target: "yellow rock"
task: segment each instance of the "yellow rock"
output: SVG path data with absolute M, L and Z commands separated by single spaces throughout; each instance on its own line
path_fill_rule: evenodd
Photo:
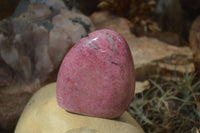
M 128 112 L 126 112 L 119 118 L 114 120 L 108 119 L 99 118 L 86 116 L 70 113 L 64 110 L 58 106 L 56 99 L 56 83 L 52 83 L 42 88 L 37 92 L 34 95 L 30 100 L 26 106 L 17 124 L 15 131 L 15 133 L 144 133 L 144 132 L 137 122 L 132 118 Z

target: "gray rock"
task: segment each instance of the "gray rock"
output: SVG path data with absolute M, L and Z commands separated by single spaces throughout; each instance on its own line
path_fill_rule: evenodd
M 62 9 L 66 9 L 67 8 L 64 2 L 64 0 L 38 0 L 49 8 L 54 9 L 52 10 L 58 11 Z M 34 0 L 29 0 L 32 1 Z
M 61 27 L 66 30 L 66 31 L 70 36 L 72 38 L 72 42 L 75 43 L 79 41 L 80 39 L 81 38 L 85 36 L 89 33 L 95 29 L 93 24 L 91 20 L 87 17 L 79 13 L 76 13 L 71 11 L 65 10 L 61 10 L 61 12 L 60 14 L 53 17 L 53 24 L 57 27 Z
M 54 10 L 55 11 L 59 11 L 59 10 L 64 8 L 65 10 L 67 8 L 64 2 L 64 0 L 29 0 L 30 3 L 34 3 L 37 2 L 42 4 L 48 8 Z
M 56 69 L 57 69 L 61 62 L 60 62 L 64 57 L 64 56 L 67 52 L 73 45 L 74 44 L 71 40 L 70 34 L 65 29 L 61 27 L 56 27 L 52 29 L 49 34 L 49 47 L 48 52 L 49 54 L 55 70 Z M 58 54 L 61 53 L 63 54 Z

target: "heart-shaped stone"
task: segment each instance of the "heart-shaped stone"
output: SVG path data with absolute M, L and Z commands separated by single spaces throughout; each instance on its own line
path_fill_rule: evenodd
M 62 63 L 58 74 L 57 83 L 57 101 L 60 107 L 70 112 L 91 116 L 106 118 L 115 118 L 120 116 L 128 107 L 134 95 L 135 85 L 135 81 L 134 66 L 130 50 L 127 43 L 120 34 L 114 31 L 106 29 L 97 30 L 89 34 L 88 37 L 82 38 L 67 54 L 64 59 Z

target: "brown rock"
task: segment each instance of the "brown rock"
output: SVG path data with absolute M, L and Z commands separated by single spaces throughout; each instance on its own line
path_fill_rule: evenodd
M 187 44 L 187 42 L 177 34 L 176 33 L 168 32 L 150 32 L 152 33 L 147 33 L 146 36 L 158 39 L 159 40 L 175 46 L 182 46 Z
M 37 86 L 36 84 L 30 85 L 23 85 L 18 83 L 17 85 L 16 83 L 0 89 L 0 122 L 1 120 L 0 128 L 0 132 L 6 133 L 7 132 L 12 132 L 13 128 L 14 128 L 19 117 L 19 113 L 20 115 L 24 108 L 25 107 L 23 106 L 27 104 L 27 102 L 33 93 L 34 93 Z
M 174 72 L 181 73 L 185 73 L 187 68 L 188 73 L 193 72 L 194 72 L 194 65 L 192 61 L 192 54 L 191 50 L 187 47 L 179 47 L 173 46 L 167 43 L 160 41 L 159 40 L 147 37 L 141 37 L 136 38 L 135 35 L 130 32 L 130 28 L 131 28 L 130 22 L 126 19 L 118 16 L 113 15 L 107 12 L 95 12 L 97 13 L 93 13 L 90 17 L 92 20 L 97 30 L 98 29 L 107 28 L 112 29 L 122 34 L 128 43 L 133 55 L 136 72 L 136 80 L 138 81 L 142 81 L 147 79 L 151 77 L 156 77 L 159 75 L 165 76 L 174 74 Z
M 193 54 L 194 58 L 195 65 L 198 71 L 200 71 L 200 16 L 198 17 L 197 17 L 195 21 L 193 23 L 190 30 L 189 41 Z
M 191 50 L 187 47 L 176 47 L 160 41 L 156 39 L 144 37 L 133 39 L 129 45 L 133 55 L 135 65 L 136 73 L 136 79 L 138 80 L 142 80 L 146 79 L 160 75 L 166 76 L 170 76 L 174 74 L 174 72 L 177 72 L 177 74 L 182 73 L 186 73 L 186 71 L 189 73 L 194 72 L 195 68 L 193 63 L 192 60 L 192 54 Z
M 150 87 L 150 82 L 146 80 L 147 81 L 140 82 L 142 81 L 136 81 L 135 88 L 135 94 L 143 92 L 145 90 L 149 89 Z
M 187 45 L 187 42 L 180 36 L 176 33 L 164 31 L 160 31 L 150 32 L 145 31 L 143 26 L 135 25 L 137 26 L 132 27 L 131 30 L 137 37 L 140 37 L 145 36 L 155 38 L 159 40 L 167 43 L 172 45 L 179 46 Z
M 97 12 L 93 13 L 90 17 L 93 22 L 96 29 L 102 29 L 104 28 L 111 29 L 118 32 L 128 41 L 131 39 L 129 38 L 134 38 L 136 37 L 132 34 L 130 29 L 132 25 L 130 21 L 125 18 L 114 15 L 109 12 L 105 11 L 101 11 L 103 12 Z M 132 42 L 127 42 L 130 43 Z

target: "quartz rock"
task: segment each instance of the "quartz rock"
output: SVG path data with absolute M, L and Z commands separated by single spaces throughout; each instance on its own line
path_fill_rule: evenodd
M 44 18 L 50 15 L 51 14 L 51 10 L 46 7 L 42 4 L 38 2 L 35 2 L 29 5 L 27 11 L 28 9 L 28 12 L 32 13 L 34 15 L 39 19 Z
M 92 31 L 94 31 L 95 28 L 94 28 L 93 24 L 89 18 L 81 14 L 66 10 L 61 10 L 61 14 L 58 15 L 53 18 L 53 23 L 56 27 L 60 27 L 64 29 L 70 36 L 71 34 L 72 41 L 73 43 L 77 43 L 80 39 L 81 38 L 85 36 Z
M 14 18 L 13 20 L 8 22 L 13 28 L 14 32 L 9 36 L 4 36 L 0 45 L 0 54 L 2 58 L 15 72 L 17 76 L 25 81 L 31 81 L 38 78 L 43 80 L 44 79 L 46 75 L 53 71 L 53 67 L 52 63 L 48 54 L 48 45 L 49 41 L 48 34 L 47 30 L 43 27 L 39 27 L 35 24 L 30 22 L 26 19 Z M 18 25 L 14 25 L 17 23 L 22 23 Z M 19 30 L 22 29 L 22 31 Z M 22 27 L 24 28 L 19 28 Z
M 65 32 L 68 30 L 66 30 L 61 27 L 56 27 L 52 29 L 49 34 L 49 47 L 48 52 L 50 56 L 52 62 L 54 66 L 54 69 L 57 69 L 68 50 L 73 46 L 73 42 L 71 40 L 70 36 L 68 32 Z M 55 54 L 56 52 L 56 56 Z M 55 45 L 56 44 L 58 45 Z M 61 53 L 63 54 L 60 54 Z
M 12 131 L 21 112 L 27 101 L 33 93 L 42 86 L 52 81 L 56 81 L 59 66 L 63 58 L 68 51 L 74 44 L 71 37 L 75 40 L 80 40 L 82 36 L 81 35 L 85 36 L 94 29 L 92 22 L 85 16 L 81 14 L 77 13 L 70 12 L 67 10 L 62 11 L 62 13 L 58 12 L 56 13 L 52 11 L 45 6 L 38 2 L 34 2 L 27 6 L 27 11 L 17 15 L 14 17 L 0 21 L 0 102 L 1 106 L 0 111 L 0 132 Z M 52 22 L 53 18 L 60 15 L 64 18 L 72 18 L 72 21 L 68 19 L 70 23 L 64 23 L 62 26 L 57 25 Z M 76 22 L 73 18 L 80 18 L 80 21 Z M 56 21 L 56 23 L 61 23 L 62 19 Z M 89 25 L 86 31 L 84 25 Z M 67 26 L 69 24 L 74 26 L 73 27 Z M 82 28 L 82 31 L 77 31 Z M 82 24 L 77 24 L 80 22 Z M 75 25 L 72 23 L 76 23 Z
M 56 99 L 56 83 L 51 83 L 42 88 L 37 92 L 34 95 L 30 100 L 26 106 L 17 124 L 15 131 L 15 133 L 34 133 L 38 132 L 58 133 L 56 132 L 63 133 L 118 133 L 144 133 L 143 129 L 140 126 L 132 117 L 128 112 L 126 112 L 121 116 L 117 119 L 114 120 L 110 119 L 106 119 L 94 117 L 85 116 L 67 112 L 58 106 Z

